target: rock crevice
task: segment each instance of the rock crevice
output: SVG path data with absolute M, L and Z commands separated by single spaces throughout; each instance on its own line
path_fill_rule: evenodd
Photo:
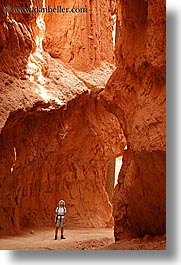
M 54 210 L 59 199 L 64 198 L 67 203 L 67 223 L 81 226 L 104 227 L 113 225 L 111 200 L 113 203 L 113 210 L 115 239 L 119 241 L 124 235 L 141 236 L 145 234 L 158 235 L 164 234 L 166 229 L 165 214 L 165 163 L 166 145 L 165 126 L 166 122 L 165 111 L 166 96 L 165 89 L 166 78 L 165 73 L 166 66 L 165 57 L 165 1 L 159 0 L 111 1 L 107 0 L 81 1 L 66 0 L 67 7 L 86 6 L 89 13 L 71 14 L 4 13 L 4 2 L 11 6 L 43 6 L 43 0 L 21 0 L 15 1 L 7 0 L 0 3 L 0 81 L 1 88 L 0 99 L 0 108 L 1 112 L 0 127 L 0 234 L 15 234 L 24 227 L 54 224 Z M 115 190 L 113 190 L 114 158 L 123 155 L 123 164 Z M 113 25 L 112 15 L 117 14 L 115 54 L 117 67 L 115 70 L 112 35 Z M 50 6 L 65 5 L 64 1 L 49 0 L 45 3 Z M 127 142 L 127 150 L 124 149 Z
M 120 123 L 126 137 L 128 150 L 125 150 L 123 156 L 123 166 L 120 172 L 118 181 L 113 198 L 114 208 L 113 214 L 115 222 L 115 239 L 119 240 L 126 234 L 133 236 L 141 236 L 145 234 L 158 235 L 164 234 L 166 230 L 166 179 L 165 175 L 166 169 L 166 114 L 166 97 L 165 86 L 166 80 L 165 43 L 165 1 L 150 1 L 139 0 L 135 1 L 122 1 L 118 2 L 118 26 L 119 30 L 117 33 L 116 54 L 117 68 L 109 80 L 104 91 L 100 94 L 99 99 L 103 102 L 107 109 L 117 117 Z

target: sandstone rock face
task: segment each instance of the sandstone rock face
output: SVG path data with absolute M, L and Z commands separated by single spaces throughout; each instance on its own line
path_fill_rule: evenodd
M 1 229 L 7 233 L 17 232 L 20 228 L 35 225 L 49 225 L 53 223 L 54 217 L 54 209 L 58 200 L 63 197 L 67 203 L 68 212 L 67 215 L 67 224 L 72 225 L 78 225 L 98 227 L 105 227 L 110 223 L 111 217 L 111 207 L 107 193 L 105 191 L 105 186 L 108 162 L 123 148 L 122 137 L 119 124 L 115 117 L 106 112 L 103 107 L 97 103 L 93 95 L 86 92 L 67 104 L 62 106 L 55 106 L 48 103 L 38 103 L 32 108 L 25 110 L 19 110 L 11 114 L 1 134 L 1 214 Z M 113 131 L 114 135 L 111 137 Z
M 0 234 L 16 234 L 22 227 L 54 225 L 54 210 L 59 199 L 64 198 L 67 204 L 67 224 L 83 226 L 104 227 L 112 225 L 112 208 L 110 204 L 113 191 L 113 169 L 110 164 L 118 156 L 122 155 L 126 142 L 128 148 L 124 151 L 123 164 L 113 198 L 114 207 L 115 239 L 119 240 L 125 234 L 140 236 L 145 234 L 158 235 L 165 233 L 165 85 L 165 1 L 142 0 L 130 1 L 117 1 L 117 8 L 114 1 L 69 1 L 65 4 L 70 8 L 77 5 L 88 8 L 88 13 L 70 14 L 4 13 L 4 1 L 0 5 L 1 16 L 0 21 L 0 82 L 1 88 L 0 99 L 0 165 Z M 42 7 L 44 1 L 40 0 L 6 0 L 8 6 Z M 112 43 L 112 16 L 117 9 L 118 14 L 117 19 L 116 45 L 115 49 L 117 68 L 112 75 L 115 66 L 109 64 L 114 62 Z M 50 6 L 65 5 L 64 1 L 49 1 L 45 4 Z M 106 89 L 104 87 L 111 73 Z
M 1 90 L 1 98 L 0 107 L 1 111 L 0 160 L 1 164 L 0 171 L 0 207 L 1 225 L 0 234 L 16 234 L 22 227 L 52 225 L 54 221 L 54 211 L 59 199 L 64 198 L 67 204 L 67 224 L 96 227 L 104 227 L 112 225 L 112 208 L 109 201 L 109 192 L 113 193 L 113 187 L 106 190 L 106 183 L 108 179 L 107 172 L 110 161 L 124 151 L 125 139 L 119 123 L 116 117 L 107 111 L 101 103 L 97 102 L 97 96 L 106 82 L 108 72 L 111 73 L 112 69 L 107 66 L 106 75 L 100 74 L 100 70 L 94 70 L 94 76 L 99 80 L 97 87 L 93 78 L 92 83 L 88 72 L 84 77 L 82 72 L 75 75 L 61 64 L 47 55 L 44 55 L 49 66 L 49 76 L 44 79 L 42 84 L 35 81 L 17 79 L 2 72 L 0 76 Z M 106 64 L 102 67 L 106 70 Z
M 166 66 L 165 59 L 165 1 L 150 1 L 139 0 L 135 1 L 122 1 L 118 2 L 118 16 L 116 54 L 117 68 L 109 80 L 105 90 L 101 93 L 100 100 L 103 101 L 108 110 L 116 115 L 124 131 L 127 141 L 128 149 L 124 151 L 123 160 L 123 166 L 120 172 L 118 183 L 115 190 L 114 200 L 115 239 L 120 240 L 126 234 L 134 235 L 138 236 L 146 234 L 156 235 L 165 233 L 166 227 L 166 200 L 165 196 L 166 188 L 165 165 L 166 161 L 165 156 L 165 136 L 166 112 L 165 103 L 166 99 L 165 90 L 165 70 Z
M 107 0 L 92 0 L 80 1 L 74 0 L 62 1 L 54 0 L 56 1 L 49 0 L 47 5 L 52 6 L 60 6 L 66 8 L 86 8 L 88 12 L 74 13 L 76 14 L 68 13 L 54 14 L 50 13 L 46 14 L 45 17 L 46 29 L 44 41 L 44 49 L 49 52 L 52 57 L 60 59 L 67 64 L 77 70 L 84 71 L 89 70 L 100 65 L 103 60 L 113 64 L 112 32 L 113 26 L 113 22 L 111 14 L 111 10 L 113 10 L 113 1 Z
M 5 30 L 10 31 L 9 25 L 13 25 L 12 32 L 13 39 L 7 34 L 1 47 L 1 69 L 0 78 L 1 92 L 0 109 L 1 113 L 0 126 L 0 230 L 0 234 L 15 234 L 23 227 L 54 225 L 54 211 L 60 198 L 65 199 L 67 208 L 66 224 L 83 226 L 102 227 L 113 225 L 112 214 L 112 207 L 110 203 L 108 194 L 112 194 L 113 190 L 106 188 L 108 166 L 115 157 L 122 154 L 125 144 L 125 138 L 117 118 L 111 113 L 106 110 L 102 103 L 97 101 L 98 94 L 103 90 L 108 79 L 115 67 L 107 62 L 103 62 L 103 56 L 99 60 L 99 67 L 85 73 L 75 70 L 68 69 L 60 59 L 55 59 L 43 50 L 42 41 L 44 34 L 44 16 L 36 14 L 29 21 L 28 14 L 13 14 L 3 15 L 1 22 L 3 35 Z M 41 1 L 25 1 L 16 1 L 16 6 L 42 5 Z M 25 29 L 23 42 L 19 42 L 23 33 L 18 29 Z M 12 1 L 6 1 L 9 5 L 13 6 Z M 13 49 L 17 49 L 18 53 L 13 53 Z M 98 22 L 94 21 L 96 28 Z M 99 48 L 103 46 L 102 42 Z
M 37 13 L 27 13 L 25 12 L 17 13 L 12 10 L 17 7 L 30 7 L 32 1 L 28 0 L 19 0 L 15 1 L 11 0 L 7 0 L 5 1 L 1 1 L 0 6 L 1 17 L 0 18 L 0 71 L 3 71 L 11 75 L 14 75 L 19 78 L 23 77 L 26 73 L 26 67 L 30 53 L 35 49 L 35 38 L 34 33 L 31 29 L 35 28 L 36 22 Z M 39 0 L 37 4 L 43 2 Z

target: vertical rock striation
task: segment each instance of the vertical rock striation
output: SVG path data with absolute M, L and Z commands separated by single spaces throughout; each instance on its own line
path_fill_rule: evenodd
M 60 6 L 64 8 L 86 8 L 88 12 L 70 13 L 62 13 L 56 14 L 49 13 L 45 15 L 46 29 L 44 43 L 44 49 L 49 52 L 52 57 L 61 59 L 65 63 L 77 70 L 86 71 L 98 66 L 99 66 L 102 61 L 106 61 L 113 64 L 114 58 L 113 60 L 112 36 L 113 22 L 111 14 L 112 7 L 110 0 L 93 0 L 79 1 L 75 0 L 61 1 L 57 1 L 48 0 L 46 5 L 53 6 Z
M 0 105 L 1 115 L 0 126 L 1 130 L 0 141 L 0 234 L 16 234 L 21 228 L 34 225 L 51 225 L 54 221 L 54 209 L 58 200 L 63 197 L 66 201 L 68 210 L 67 219 L 68 224 L 99 227 L 104 227 L 111 224 L 112 210 L 108 195 L 112 197 L 112 172 L 109 179 L 107 174 L 110 163 L 116 156 L 121 155 L 125 146 L 125 134 L 128 148 L 124 152 L 123 164 L 113 198 L 114 205 L 115 239 L 119 240 L 124 233 L 139 236 L 146 234 L 158 235 L 165 233 L 165 74 L 165 1 L 142 0 L 128 1 L 118 1 L 115 8 L 115 1 L 102 0 L 84 1 L 46 1 L 46 5 L 52 7 L 59 5 L 63 7 L 86 7 L 89 12 L 78 14 L 49 14 L 4 12 L 4 4 L 13 7 L 43 7 L 44 1 L 40 0 L 8 0 L 0 2 L 0 71 L 1 96 Z M 105 79 L 102 68 L 108 77 L 111 71 L 106 65 L 114 62 L 112 43 L 112 16 L 118 10 L 115 52 L 117 66 L 104 91 Z
M 0 202 L 1 206 L 0 210 L 1 214 L 1 233 L 13 234 L 25 227 L 49 225 L 53 224 L 54 216 L 54 209 L 58 200 L 63 197 L 67 203 L 68 212 L 67 215 L 67 224 L 87 227 L 105 227 L 111 224 L 112 210 L 108 196 L 105 190 L 107 171 L 107 166 L 110 160 L 114 158 L 124 147 L 124 137 L 120 130 L 120 126 L 116 118 L 105 110 L 90 94 L 86 92 L 69 102 L 66 106 L 60 106 L 48 103 L 38 103 L 32 108 L 26 110 L 19 110 L 11 114 L 2 130 L 0 138 L 1 156 L 0 158 L 1 166 L 0 172 L 1 176 L 1 198 Z
M 21 6 L 22 3 L 31 3 L 28 0 L 24 1 L 14 1 L 10 0 L 8 1 L 1 1 L 0 6 L 0 10 L 1 14 L 0 19 L 0 71 L 3 71 L 11 75 L 16 75 L 14 76 L 20 77 L 25 75 L 25 69 L 28 59 L 28 57 L 32 50 L 34 44 L 33 35 L 30 29 L 30 24 L 35 22 L 35 15 L 24 13 L 18 15 L 10 11 L 15 6 Z M 7 13 L 5 12 L 7 8 Z
M 113 55 L 111 43 L 111 14 L 109 8 L 109 0 L 104 5 L 102 1 L 87 1 L 86 4 L 90 10 L 89 14 L 70 15 L 64 16 L 57 14 L 18 13 L 4 13 L 4 3 L 12 7 L 43 7 L 43 1 L 34 1 L 25 0 L 13 2 L 9 0 L 0 4 L 1 14 L 0 29 L 0 60 L 1 64 L 0 83 L 1 88 L 0 99 L 0 166 L 0 234 L 15 234 L 24 227 L 54 225 L 54 210 L 59 199 L 64 198 L 67 204 L 67 224 L 96 227 L 104 227 L 112 225 L 112 209 L 108 195 L 113 189 L 106 190 L 107 174 L 108 165 L 117 155 L 122 154 L 125 144 L 125 138 L 117 118 L 111 113 L 106 110 L 102 103 L 97 101 L 98 94 L 104 89 L 107 80 L 114 68 L 108 64 L 113 61 Z M 75 45 L 81 41 L 86 46 L 85 53 Z M 75 58 L 70 63 L 68 51 L 75 53 Z M 72 72 L 60 59 L 75 68 Z M 56 5 L 58 1 L 46 1 L 49 6 Z M 42 41 L 45 33 L 46 35 L 44 46 L 48 53 L 43 50 Z M 74 5 L 74 1 L 66 1 L 66 5 Z M 52 37 L 53 43 L 47 41 L 50 34 Z M 87 72 L 82 71 L 89 68 L 93 70 Z M 56 51 L 58 46 L 58 57 Z M 82 72 L 76 70 L 81 68 Z
M 165 1 L 139 0 L 134 1 L 118 1 L 118 10 L 116 44 L 116 54 L 117 68 L 109 80 L 105 90 L 101 94 L 100 98 L 104 103 L 108 110 L 116 115 L 124 131 L 127 141 L 128 149 L 124 151 L 123 166 L 119 175 L 118 184 L 115 189 L 114 200 L 115 238 L 117 241 L 125 234 L 135 235 L 140 236 L 146 234 L 158 235 L 166 233 L 166 200 L 165 196 L 166 188 L 166 164 L 165 152 L 166 150 L 166 134 L 165 126 L 166 124 L 165 109 L 166 99 L 165 84 L 166 80 L 165 43 Z

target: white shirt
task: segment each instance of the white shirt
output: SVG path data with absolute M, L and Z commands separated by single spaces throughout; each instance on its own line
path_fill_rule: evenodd
M 56 213 L 59 215 L 64 215 L 66 212 L 66 208 L 64 207 L 57 207 L 56 209 Z

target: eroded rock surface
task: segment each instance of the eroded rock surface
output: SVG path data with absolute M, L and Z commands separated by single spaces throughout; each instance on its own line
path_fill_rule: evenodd
M 112 38 L 113 20 L 111 15 L 114 9 L 110 0 L 96 0 L 92 1 L 88 0 L 84 1 L 70 0 L 66 1 L 53 1 L 49 0 L 48 3 L 51 6 L 56 6 L 58 5 L 65 8 L 86 8 L 88 12 L 82 12 L 73 14 L 71 13 L 66 13 L 56 14 L 49 13 L 45 15 L 46 29 L 44 43 L 44 49 L 49 52 L 52 57 L 60 59 L 67 64 L 77 70 L 84 71 L 89 70 L 100 65 L 103 60 L 113 64 L 113 43 Z
M 146 234 L 159 235 L 164 234 L 166 229 L 166 200 L 165 196 L 166 188 L 165 165 L 166 167 L 165 151 L 166 147 L 165 126 L 166 125 L 165 108 L 166 97 L 165 92 L 165 70 L 166 66 L 165 57 L 165 1 L 150 1 L 138 0 L 136 1 L 122 1 L 118 2 L 118 16 L 116 52 L 117 68 L 109 80 L 105 90 L 101 94 L 100 98 L 104 103 L 108 110 L 116 115 L 124 131 L 127 141 L 128 149 L 124 151 L 123 162 L 123 166 L 119 175 L 118 185 L 116 187 L 114 197 L 114 203 L 115 235 L 116 240 L 121 239 L 126 233 L 131 235 L 138 236 Z
M 17 77 L 18 78 L 23 78 L 25 75 L 29 56 L 31 52 L 35 51 L 36 47 L 36 43 L 37 27 L 36 20 L 38 16 L 38 13 L 29 12 L 14 12 L 14 8 L 24 8 L 32 6 L 32 3 L 39 5 L 43 2 L 40 0 L 35 1 L 25 0 L 20 0 L 14 1 L 12 0 L 0 1 L 0 10 L 1 14 L 0 21 L 0 70 L 6 73 Z
M 48 103 L 38 103 L 32 108 L 25 110 L 19 110 L 11 114 L 1 134 L 1 223 L 1 227 L 8 233 L 15 232 L 21 227 L 36 225 L 52 224 L 54 217 L 53 210 L 59 198 L 64 198 L 67 203 L 68 212 L 67 217 L 68 224 L 98 227 L 105 227 L 111 222 L 111 207 L 107 193 L 105 191 L 105 185 L 108 161 L 123 149 L 123 136 L 120 132 L 120 127 L 118 122 L 114 116 L 106 112 L 87 91 L 66 105 L 61 107 L 52 105 Z
M 68 69 L 60 59 L 55 59 L 43 50 L 42 42 L 44 35 L 44 15 L 36 14 L 29 19 L 28 14 L 11 14 L 7 15 L 3 14 L 1 22 L 3 44 L 1 46 L 1 71 L 0 75 L 1 93 L 0 109 L 1 113 L 0 126 L 1 130 L 0 143 L 0 234 L 15 234 L 23 227 L 50 225 L 54 224 L 54 211 L 59 199 L 64 198 L 67 204 L 67 224 L 94 227 L 104 227 L 113 225 L 112 214 L 112 209 L 106 189 L 107 171 L 110 161 L 122 153 L 125 145 L 125 138 L 117 118 L 111 113 L 106 110 L 102 103 L 97 101 L 98 94 L 103 90 L 108 79 L 114 69 L 114 65 L 110 65 L 110 61 L 113 61 L 113 54 L 111 49 L 106 63 L 104 56 L 99 58 L 99 67 L 86 72 Z M 16 6 L 42 5 L 42 1 L 25 1 L 16 1 Z M 94 53 L 95 47 L 89 46 L 89 52 Z M 104 39 L 100 37 L 99 40 L 101 49 Z M 94 20 L 95 30 L 99 23 Z M 13 7 L 12 1 L 6 2 Z M 4 12 L 2 3 L 0 12 Z M 10 36 L 10 30 L 15 38 Z M 13 53 L 14 48 L 18 53 Z M 107 53 L 108 47 L 104 47 Z M 19 41 L 24 37 L 23 42 Z
M 0 109 L 1 113 L 0 156 L 0 234 L 16 234 L 22 227 L 50 225 L 54 223 L 54 210 L 59 199 L 64 198 L 67 203 L 67 224 L 83 226 L 104 227 L 112 225 L 112 210 L 108 195 L 112 198 L 111 179 L 107 179 L 110 162 L 117 156 L 122 154 L 127 139 L 127 150 L 124 151 L 123 164 L 113 198 L 114 205 L 115 239 L 119 240 L 126 235 L 132 236 L 153 235 L 164 235 L 165 229 L 165 123 L 165 1 L 140 0 L 132 1 L 118 1 L 117 8 L 114 1 L 79 1 L 79 5 L 88 7 L 88 14 L 69 15 L 21 13 L 4 13 L 4 1 L 0 3 L 1 16 L 0 21 L 0 74 L 1 94 Z M 112 43 L 112 15 L 118 10 L 115 54 L 117 67 L 113 74 L 114 66 L 109 64 L 114 62 Z M 14 1 L 6 0 L 8 6 L 42 6 L 44 1 L 24 0 Z M 53 6 L 64 2 L 49 0 L 48 5 Z M 77 5 L 78 1 L 66 1 L 67 6 Z M 104 87 L 111 73 L 106 89 Z
M 12 234 L 17 232 L 23 227 L 35 225 L 51 225 L 54 221 L 54 209 L 59 199 L 64 198 L 67 203 L 67 224 L 97 227 L 112 226 L 112 210 L 106 190 L 107 170 L 110 161 L 123 151 L 125 144 L 125 139 L 119 123 L 115 116 L 108 112 L 101 103 L 97 102 L 97 96 L 107 78 L 105 75 L 105 81 L 95 87 L 95 81 L 89 79 L 89 86 L 85 86 L 86 75 L 81 74 L 81 80 L 59 62 L 47 57 L 50 73 L 49 77 L 44 79 L 44 84 L 28 80 L 20 80 L 1 72 L 1 129 L 0 143 L 1 179 L 0 183 L 1 191 L 1 234 Z M 93 87 L 93 91 L 88 87 Z M 97 77 L 100 75 L 98 70 Z M 93 75 L 96 76 L 96 70 Z

